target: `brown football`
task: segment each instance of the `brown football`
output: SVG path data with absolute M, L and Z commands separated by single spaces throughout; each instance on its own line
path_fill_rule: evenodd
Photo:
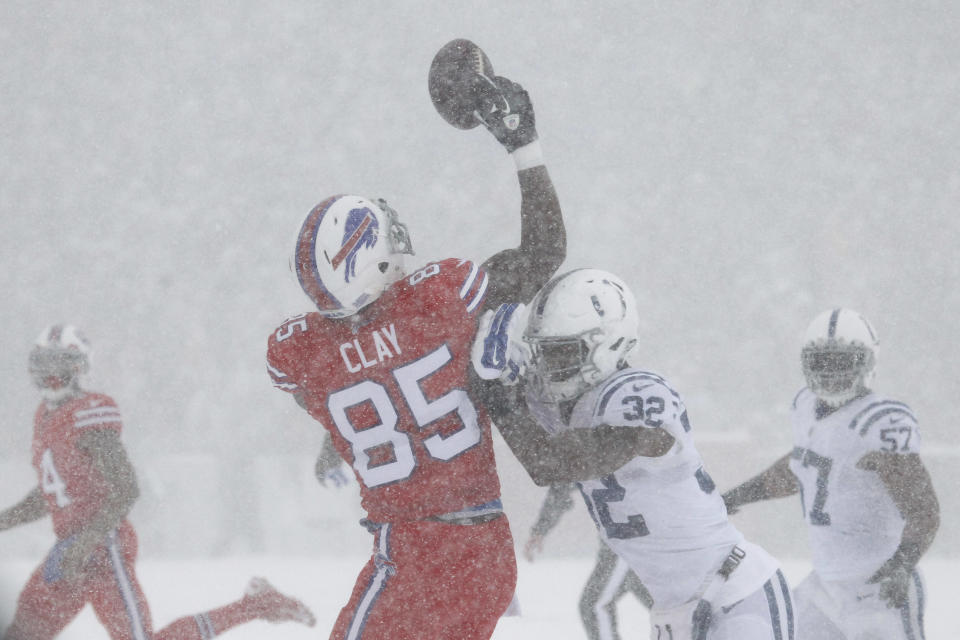
M 491 81 L 494 77 L 494 72 L 488 56 L 474 43 L 469 40 L 460 38 L 446 43 L 434 56 L 428 75 L 428 89 L 434 106 L 440 115 L 450 124 L 461 129 L 470 129 L 481 123 L 474 114 L 492 89 Z

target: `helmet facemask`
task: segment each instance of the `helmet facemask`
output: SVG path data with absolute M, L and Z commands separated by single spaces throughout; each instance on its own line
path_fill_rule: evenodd
M 57 402 L 77 393 L 79 389 L 80 377 L 89 371 L 90 363 L 90 351 L 88 343 L 74 327 L 55 325 L 44 330 L 29 356 L 28 369 L 32 379 L 46 401 Z
M 547 401 L 556 402 L 576 397 L 589 386 L 584 377 L 584 373 L 590 366 L 590 357 L 592 350 L 587 341 L 587 334 L 583 335 L 551 338 L 524 338 L 531 348 L 531 358 L 529 379 L 538 396 Z
M 386 200 L 379 198 L 374 200 L 384 213 L 387 221 L 387 232 L 386 236 L 390 249 L 391 254 L 404 255 L 415 255 L 407 226 L 403 223 L 399 221 L 399 217 L 396 211 L 387 204 Z
M 875 365 L 875 356 L 873 350 L 859 342 L 849 343 L 839 340 L 831 339 L 809 344 L 802 349 L 801 356 L 802 369 L 809 388 L 815 395 L 829 405 L 835 407 L 841 406 L 859 395 L 866 390 Z
M 836 308 L 819 313 L 807 328 L 801 353 L 801 366 L 808 387 L 821 401 L 834 408 L 841 406 L 868 391 L 873 377 L 879 346 L 877 335 L 871 324 L 860 314 L 850 309 Z

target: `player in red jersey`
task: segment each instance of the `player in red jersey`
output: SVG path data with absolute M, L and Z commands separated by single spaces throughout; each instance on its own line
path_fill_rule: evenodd
M 137 546 L 136 533 L 126 517 L 138 495 L 136 477 L 121 440 L 122 421 L 119 409 L 109 396 L 83 390 L 79 377 L 89 369 L 89 343 L 72 325 L 54 325 L 43 331 L 30 355 L 29 370 L 44 399 L 35 415 L 32 461 L 40 482 L 19 504 L 0 512 L 0 531 L 50 515 L 57 541 L 21 592 L 12 625 L 6 630 L 5 640 L 41 640 L 56 637 L 89 602 L 113 640 L 207 640 L 237 625 L 257 619 L 273 622 L 296 621 L 312 626 L 315 618 L 304 604 L 277 591 L 263 578 L 252 579 L 243 598 L 217 609 L 182 618 L 154 634 L 149 609 L 135 573 Z
M 565 255 L 565 235 L 558 198 L 541 156 L 530 99 L 520 86 L 499 77 L 500 99 L 482 109 L 485 125 L 516 161 L 521 192 L 521 246 L 500 252 L 480 265 L 469 260 L 445 259 L 407 273 L 402 261 L 413 251 L 406 228 L 385 201 L 341 194 L 324 200 L 309 213 L 298 236 L 293 265 L 301 286 L 318 310 L 286 320 L 268 339 L 268 370 L 275 386 L 289 393 L 326 428 L 339 455 L 350 464 L 360 485 L 366 525 L 374 535 L 373 551 L 331 633 L 331 640 L 413 639 L 464 640 L 489 638 L 512 598 L 516 581 L 514 546 L 507 518 L 503 515 L 489 419 L 486 409 L 471 398 L 471 348 L 481 313 L 509 300 L 529 300 L 561 264 Z M 586 474 L 601 473 L 583 465 L 577 433 L 553 440 L 539 453 L 560 468 L 572 465 Z M 512 448 L 524 434 L 511 431 Z

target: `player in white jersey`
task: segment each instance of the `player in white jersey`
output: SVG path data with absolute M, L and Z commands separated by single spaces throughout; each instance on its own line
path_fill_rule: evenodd
M 588 640 L 621 640 L 617 613 L 618 603 L 627 593 L 632 593 L 647 610 L 653 602 L 648 592 L 624 559 L 611 550 L 601 537 L 594 566 L 588 579 L 581 592 L 578 610 Z M 556 527 L 565 512 L 574 507 L 575 503 L 571 493 L 578 489 L 575 482 L 551 484 L 548 490 L 524 548 L 524 555 L 531 563 L 543 549 L 546 536 Z
M 723 502 L 696 449 L 682 398 L 660 375 L 627 366 L 625 357 L 637 342 L 638 315 L 632 294 L 620 278 L 603 271 L 582 268 L 559 276 L 545 286 L 531 304 L 523 338 L 530 356 L 522 358 L 522 349 L 511 336 L 513 323 L 502 314 L 494 315 L 474 363 L 481 378 L 513 378 L 518 360 L 528 362 L 519 393 L 505 394 L 490 406 L 501 407 L 495 419 L 500 426 L 522 423 L 531 416 L 551 435 L 573 429 L 599 430 L 617 427 L 641 428 L 659 436 L 648 449 L 608 475 L 578 482 L 581 494 L 604 542 L 629 564 L 652 596 L 651 637 L 655 640 L 794 640 L 795 626 L 788 586 L 776 560 L 760 547 L 748 541 L 728 520 Z M 525 465 L 536 483 L 544 484 L 535 467 Z M 584 457 L 603 457 L 607 451 L 584 451 Z
M 817 315 L 808 330 L 801 358 L 807 385 L 795 398 L 791 409 L 794 449 L 765 471 L 723 495 L 730 512 L 747 503 L 800 493 L 803 516 L 808 528 L 813 570 L 794 592 L 803 631 L 797 636 L 805 640 L 921 640 L 923 636 L 924 585 L 915 566 L 934 538 L 939 522 L 939 506 L 929 476 L 919 456 L 921 440 L 916 418 L 908 406 L 870 391 L 878 344 L 875 330 L 862 316 L 848 309 L 834 309 Z

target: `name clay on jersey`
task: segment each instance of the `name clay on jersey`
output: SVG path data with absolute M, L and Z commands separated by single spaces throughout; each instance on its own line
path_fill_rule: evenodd
M 397 518 L 414 519 L 462 510 L 500 497 L 487 415 L 474 406 L 468 392 L 471 348 L 476 331 L 476 311 L 481 307 L 488 275 L 473 262 L 452 259 L 430 264 L 390 286 L 381 297 L 362 312 L 363 325 L 350 319 L 332 320 L 315 312 L 289 319 L 270 337 L 267 356 L 268 370 L 276 388 L 299 395 L 310 414 L 330 431 L 333 444 L 342 458 L 351 464 L 360 484 L 363 504 L 372 520 L 383 522 Z
M 356 330 L 354 339 L 338 344 L 338 353 L 347 372 L 356 373 L 394 359 L 403 352 L 394 322 L 388 322 L 381 326 Z M 458 274 L 466 264 L 469 268 L 462 281 L 454 283 L 468 314 L 473 313 L 483 301 L 488 282 L 488 275 L 475 263 L 463 259 L 455 261 Z M 297 392 L 299 388 L 294 377 L 275 365 L 272 348 L 268 353 L 267 370 L 275 387 L 286 392 Z M 274 333 L 271 343 L 281 343 L 297 334 L 308 330 L 307 314 L 288 318 Z M 449 260 L 438 263 L 431 263 L 390 287 L 394 289 L 404 282 L 411 287 L 439 274 L 444 264 L 449 269 L 453 261 Z

